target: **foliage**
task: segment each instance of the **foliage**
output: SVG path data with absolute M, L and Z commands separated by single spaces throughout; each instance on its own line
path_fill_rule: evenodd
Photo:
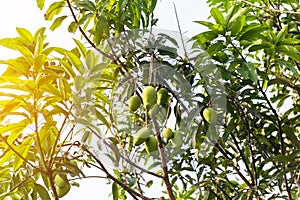
M 32 34 L 24 28 L 17 28 L 18 37 L 1 39 L 0 45 L 17 51 L 21 56 L 1 62 L 8 67 L 0 78 L 0 114 L 0 199 L 59 199 L 57 192 L 65 184 L 67 188 L 77 186 L 76 179 L 85 178 L 84 167 L 95 167 L 103 174 L 112 186 L 112 199 L 125 199 L 129 196 L 135 199 L 236 199 L 298 199 L 300 191 L 299 170 L 299 108 L 300 17 L 298 1 L 251 1 L 209 0 L 212 21 L 195 21 L 208 29 L 193 37 L 193 51 L 180 55 L 176 39 L 170 34 L 160 34 L 154 39 L 149 36 L 157 20 L 153 16 L 156 0 L 108 1 L 70 0 L 52 1 L 48 8 L 44 8 L 45 0 L 37 0 L 38 7 L 45 10 L 45 19 L 52 21 L 51 30 L 55 30 L 70 19 L 69 32 L 80 32 L 83 38 L 74 40 L 76 47 L 70 51 L 59 47 L 47 47 L 45 27 Z M 145 98 L 156 95 L 142 95 L 145 88 L 150 85 L 157 91 L 165 87 L 164 101 L 151 107 L 142 105 L 130 111 L 127 102 L 133 96 L 139 96 L 145 104 Z M 156 196 L 145 191 L 156 183 L 162 181 L 161 193 Z M 172 129 L 168 137 L 163 138 L 163 130 L 167 127 Z M 110 170 L 106 165 L 105 158 L 114 164 Z M 98 156 L 104 150 L 106 158 Z M 211 62 L 205 62 L 209 56 Z M 204 144 L 210 144 L 206 150 Z

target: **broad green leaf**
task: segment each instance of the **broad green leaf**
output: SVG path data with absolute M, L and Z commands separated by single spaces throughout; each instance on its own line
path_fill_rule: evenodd
M 75 42 L 77 46 L 80 51 L 81 55 L 85 58 L 86 57 L 86 53 L 87 51 L 85 46 L 78 40 L 74 38 L 73 39 Z
M 213 26 L 214 24 L 210 22 L 204 21 L 195 21 L 193 22 L 198 23 L 205 26 L 209 28 Z
M 86 1 L 80 1 L 76 2 L 77 5 L 82 8 L 85 8 L 85 10 L 90 11 L 96 11 L 96 7 L 94 3 L 88 0 L 84 0 Z
M 44 45 L 44 41 L 46 37 L 44 33 L 45 33 L 45 27 L 43 27 L 39 29 L 35 32 L 34 37 L 35 48 L 34 51 L 34 57 L 36 57 L 43 51 Z
M 39 195 L 39 197 L 43 200 L 51 200 L 51 199 L 47 190 L 41 185 L 37 183 L 35 183 L 34 187 L 37 191 Z
M 96 63 L 96 59 L 93 51 L 92 50 L 88 50 L 86 57 L 86 63 L 88 67 L 88 69 L 92 69 L 95 65 Z
M 41 85 L 40 88 L 41 91 L 50 93 L 51 94 L 58 97 L 62 97 L 63 99 L 62 95 L 58 89 L 52 85 L 48 84 L 49 85 Z
M 300 39 L 292 38 L 286 38 L 288 39 L 284 39 L 278 42 L 278 46 L 283 45 L 299 45 L 300 43 Z
M 218 34 L 214 33 L 216 32 L 210 31 L 206 31 L 208 32 L 204 32 L 193 37 L 192 39 L 197 41 L 198 42 L 202 45 L 206 44 L 207 41 L 211 41 L 216 38 L 217 38 Z
M 157 4 L 157 0 L 151 0 L 150 3 L 151 3 L 149 9 L 149 13 L 153 13 L 154 10 Z
M 101 63 L 96 65 L 91 69 L 90 73 L 93 74 L 97 73 L 103 70 L 104 69 L 109 68 L 109 65 L 106 63 Z
M 113 182 L 112 187 L 112 192 L 113 200 L 118 200 L 119 198 L 119 188 L 117 183 L 115 182 Z
M 72 68 L 72 65 L 68 62 L 62 59 L 61 58 L 60 62 L 62 65 L 62 66 L 69 75 L 69 76 L 74 78 L 75 76 L 76 78 L 76 74 Z
M 75 22 L 71 22 L 68 27 L 68 32 L 72 33 L 76 33 L 75 32 L 78 27 L 77 23 Z
M 267 48 L 268 48 L 272 47 L 268 44 L 257 44 L 259 45 L 254 45 L 249 48 L 249 52 L 252 52 Z
M 0 59 L 0 64 L 4 64 L 9 66 L 7 67 L 10 68 L 19 73 L 19 74 L 24 76 L 27 77 L 29 76 L 29 71 L 31 66 L 30 65 L 28 62 L 26 62 L 24 58 L 18 58 L 16 59 L 12 59 L 4 61 L 1 61 Z M 17 77 L 16 75 L 15 77 Z
M 62 10 L 66 3 L 66 1 L 58 1 L 60 2 L 55 2 L 50 5 L 46 11 L 45 15 L 45 19 L 48 20 L 52 20 L 55 15 L 59 14 Z
M 218 42 L 214 44 L 212 44 L 212 45 L 208 47 L 207 52 L 211 55 L 213 55 L 218 52 L 224 50 L 222 49 L 226 48 L 224 44 L 222 42 Z
M 104 38 L 105 40 L 109 35 L 109 25 L 107 20 L 104 15 L 100 15 L 98 18 L 97 25 L 96 23 L 95 32 L 98 34 L 96 34 L 94 39 L 96 44 L 100 44 L 101 40 L 102 42 Z
M 37 4 L 40 10 L 42 10 L 44 8 L 44 4 L 45 0 L 36 0 L 37 2 Z
M 253 63 L 247 63 L 248 70 L 249 72 L 249 76 L 250 80 L 254 81 L 252 82 L 255 83 L 258 81 L 258 78 L 256 70 Z
M 16 47 L 17 46 L 21 46 L 24 44 L 21 41 L 17 40 L 14 38 L 2 38 L 4 39 L 0 39 L 0 45 L 1 45 L 5 47 L 10 49 L 17 50 Z
M 212 8 L 210 12 L 211 16 L 215 19 L 216 23 L 223 25 L 225 25 L 225 20 L 223 15 L 218 8 Z
M 282 41 L 285 37 L 287 33 L 288 29 L 288 25 L 285 25 L 280 31 L 277 35 L 275 40 L 275 44 L 277 44 Z
M 242 17 L 236 18 L 236 20 L 231 23 L 230 22 L 229 29 L 230 30 L 232 35 L 234 36 L 238 34 L 243 28 L 246 22 L 246 17 L 244 16 L 240 16 Z
M 3 133 L 10 132 L 10 133 L 7 139 L 7 142 L 11 144 L 14 141 L 20 136 L 25 128 L 30 124 L 31 120 L 27 119 L 25 119 L 16 123 L 12 123 L 7 125 L 0 128 L 0 131 L 3 135 Z
M 72 64 L 77 70 L 79 73 L 83 75 L 84 71 L 83 65 L 81 61 L 74 53 L 70 52 L 67 52 L 65 53 L 67 57 Z
M 31 51 L 27 48 L 23 46 L 16 46 L 15 48 L 22 54 L 24 58 L 28 63 L 29 65 L 33 65 L 34 61 L 33 63 L 33 55 Z
M 228 23 L 230 24 L 235 22 L 233 21 L 236 21 L 236 19 L 241 17 L 244 16 L 244 18 L 246 14 L 249 10 L 249 8 L 239 8 L 237 12 L 230 18 Z
M 40 73 L 43 69 L 43 66 L 46 61 L 47 57 L 45 55 L 41 54 L 40 54 L 34 59 L 34 63 L 33 68 L 36 73 Z
M 74 80 L 76 92 L 77 90 L 78 92 L 81 91 L 86 84 L 87 82 L 86 78 L 82 76 L 76 76 Z
M 17 27 L 16 29 L 19 34 L 22 38 L 26 39 L 27 43 L 29 43 L 29 44 L 33 42 L 33 36 L 27 29 L 23 28 L 21 28 Z
M 257 26 L 253 26 L 252 28 L 251 26 L 251 29 L 246 31 L 240 38 L 240 40 L 255 41 L 259 39 L 261 39 L 262 35 L 260 34 L 264 31 L 268 29 L 265 27 L 258 26 L 257 28 Z
M 101 113 L 96 109 L 95 110 L 96 114 L 98 119 L 105 125 L 108 127 L 110 127 L 110 126 L 104 115 Z
M 278 47 L 277 48 L 278 52 L 280 52 L 295 60 L 299 63 L 300 63 L 300 54 L 299 52 L 295 47 L 286 45 L 282 45 Z
M 68 17 L 66 16 L 62 16 L 55 19 L 55 20 L 50 27 L 51 30 L 53 31 L 60 26 L 61 26 L 62 22 Z

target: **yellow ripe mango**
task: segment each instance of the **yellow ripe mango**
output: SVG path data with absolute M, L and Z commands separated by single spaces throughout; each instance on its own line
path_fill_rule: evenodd
M 145 87 L 142 94 L 142 98 L 144 106 L 147 109 L 149 109 L 156 103 L 157 99 L 157 93 L 154 87 L 150 86 L 146 86 L 148 87 Z
M 130 96 L 129 103 L 129 110 L 133 112 L 137 110 L 141 105 L 142 102 L 139 96 L 135 95 L 131 97 Z

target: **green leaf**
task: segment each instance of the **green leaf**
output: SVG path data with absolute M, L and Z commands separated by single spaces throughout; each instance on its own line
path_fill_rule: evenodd
M 261 33 L 266 30 L 268 29 L 265 27 L 258 26 L 254 26 L 252 27 L 251 28 L 251 29 L 246 31 L 240 38 L 240 40 L 255 41 L 259 39 L 261 39 Z
M 247 65 L 249 73 L 249 77 L 252 82 L 253 80 L 253 83 L 256 83 L 258 80 L 258 78 L 256 70 L 253 63 L 249 63 L 245 64 Z
M 119 199 L 118 195 L 119 197 L 119 188 L 117 183 L 115 182 L 113 182 L 112 186 L 112 190 L 113 200 L 118 200 Z
M 212 45 L 208 47 L 207 52 L 211 55 L 213 55 L 218 52 L 223 50 L 225 47 L 225 46 L 222 42 L 218 42 L 214 44 L 212 44 Z
M 108 122 L 102 113 L 100 113 L 96 108 L 95 111 L 98 119 L 105 125 L 108 127 L 110 127 L 109 123 Z
M 278 52 L 280 52 L 284 54 L 293 59 L 299 63 L 300 63 L 300 54 L 299 52 L 295 47 L 286 45 L 282 45 L 277 48 Z
M 214 24 L 210 22 L 204 21 L 195 21 L 193 22 L 198 23 L 205 26 L 209 28 L 213 26 Z
M 66 1 L 58 1 L 60 2 L 55 2 L 50 5 L 46 11 L 45 15 L 45 19 L 48 20 L 52 20 L 55 15 L 59 14 L 62 10 L 66 3 Z
M 268 44 L 257 44 L 259 45 L 254 45 L 249 48 L 249 52 L 252 52 L 267 48 L 268 48 L 272 47 Z
M 220 11 L 219 12 L 218 8 L 212 8 L 210 12 L 211 16 L 215 19 L 216 23 L 223 25 L 225 25 L 225 21 L 224 17 Z
M 32 43 L 33 41 L 33 36 L 27 29 L 23 28 L 21 28 L 17 27 L 16 29 L 19 34 L 22 38 L 26 39 L 27 43 Z
M 84 71 L 83 65 L 81 61 L 74 53 L 70 52 L 67 52 L 65 53 L 67 57 L 72 64 L 78 71 L 81 75 L 82 73 L 83 75 Z
M 23 159 L 24 157 L 26 159 L 27 156 L 33 142 L 33 138 L 28 138 L 24 140 L 23 140 L 21 145 L 16 147 L 15 150 L 20 154 L 23 158 L 17 155 L 16 156 L 14 161 L 14 165 L 13 167 L 14 171 L 17 171 L 25 161 L 24 159 Z
M 42 200 L 51 200 L 51 199 L 48 192 L 42 185 L 35 183 L 34 187 L 37 191 L 39 195 Z
M 38 6 L 41 11 L 44 7 L 44 4 L 45 0 L 36 0 Z
M 76 22 L 72 22 L 68 27 L 68 32 L 71 33 L 75 33 L 75 32 L 78 27 L 77 23 Z
M 88 50 L 86 57 L 86 63 L 89 69 L 91 69 L 95 66 L 96 62 L 96 59 L 93 51 L 92 50 Z
M 80 1 L 76 2 L 77 6 L 82 7 L 80 8 L 84 8 L 89 11 L 96 11 L 96 7 L 94 3 L 88 0 L 84 0 L 86 1 Z
M 34 57 L 38 56 L 43 51 L 44 47 L 44 41 L 46 37 L 44 33 L 45 33 L 46 28 L 44 27 L 43 27 L 39 29 L 35 32 L 34 37 L 35 48 L 34 51 Z
M 68 17 L 66 16 L 62 16 L 55 19 L 55 20 L 50 27 L 51 30 L 53 31 L 60 26 L 61 26 L 62 22 Z
M 238 34 L 243 28 L 246 22 L 246 18 L 245 16 L 241 16 L 231 23 L 230 22 L 229 29 L 230 30 L 232 35 L 234 36 Z
M 280 31 L 277 35 L 275 40 L 275 44 L 277 44 L 282 41 L 285 37 L 287 33 L 288 29 L 288 25 L 285 25 Z

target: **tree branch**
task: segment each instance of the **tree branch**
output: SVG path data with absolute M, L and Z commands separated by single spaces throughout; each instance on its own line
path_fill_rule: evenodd
M 160 136 L 158 127 L 157 123 L 156 118 L 155 116 L 152 116 L 153 124 L 156 137 L 156 138 L 158 142 L 158 148 L 160 156 L 161 161 L 162 163 L 163 175 L 163 179 L 165 183 L 170 200 L 174 200 L 176 199 L 173 193 L 171 184 L 169 180 L 168 168 L 167 165 L 166 160 L 164 154 L 164 150 L 162 140 Z

